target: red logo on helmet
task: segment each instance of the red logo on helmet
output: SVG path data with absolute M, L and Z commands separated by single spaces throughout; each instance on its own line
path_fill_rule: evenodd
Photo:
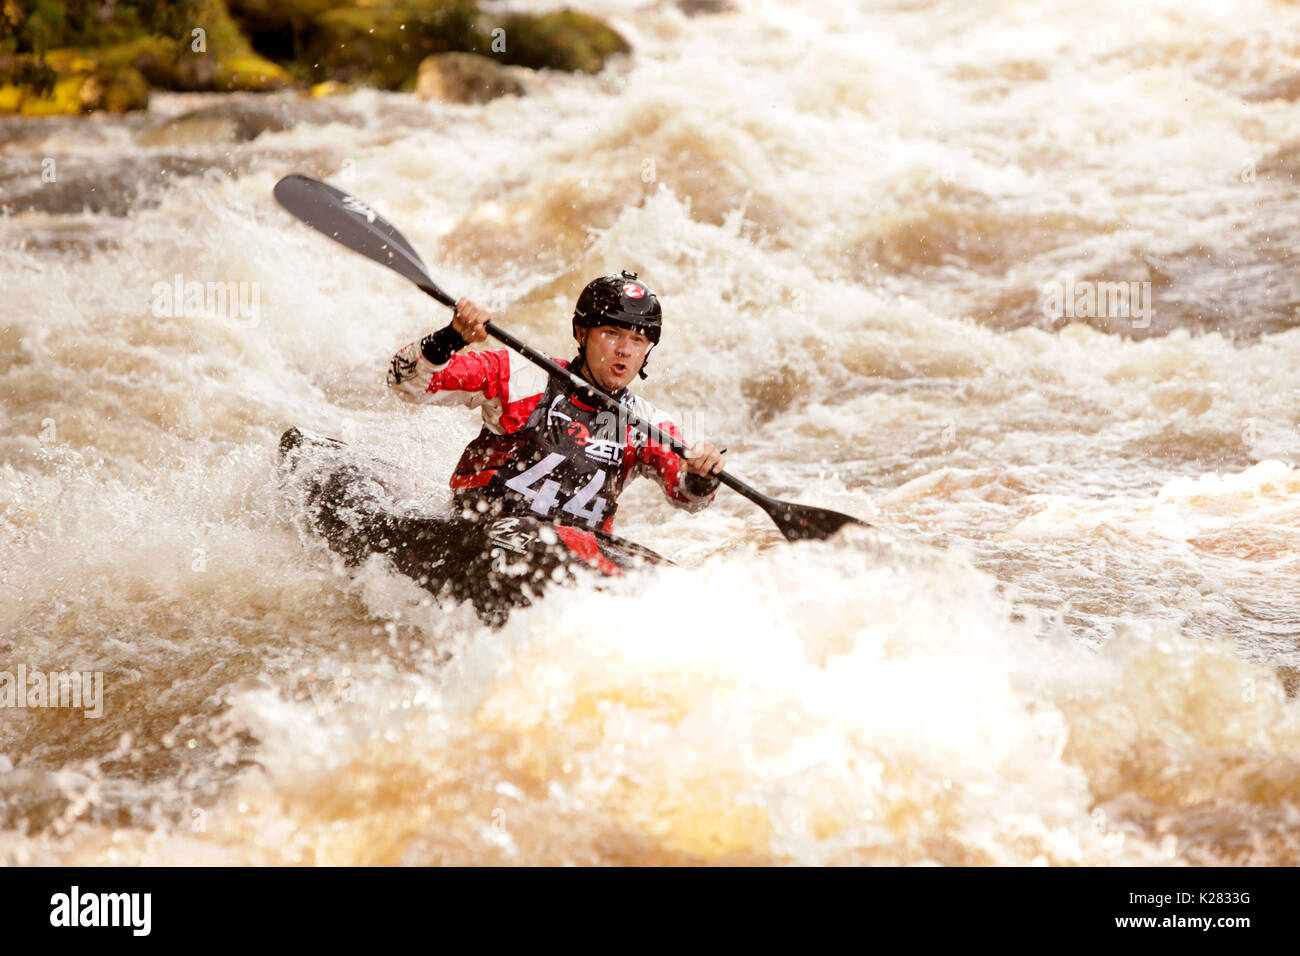
M 641 298 L 646 294 L 646 290 L 644 286 L 634 282 L 625 282 L 622 288 L 623 294 L 633 298 Z

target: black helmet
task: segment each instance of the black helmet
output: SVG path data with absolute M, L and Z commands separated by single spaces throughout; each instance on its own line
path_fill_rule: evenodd
M 643 333 L 654 345 L 659 343 L 662 325 L 662 311 L 656 295 L 632 272 L 624 270 L 619 276 L 609 275 L 594 279 L 586 286 L 578 298 L 573 319 L 573 328 L 593 328 L 605 325 L 612 325 L 631 329 Z

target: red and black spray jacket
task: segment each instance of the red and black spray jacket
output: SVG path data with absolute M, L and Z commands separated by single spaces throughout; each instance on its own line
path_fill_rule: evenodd
M 673 505 L 695 512 L 714 499 L 718 482 L 685 473 L 681 459 L 667 447 L 636 432 L 624 418 L 588 405 L 569 383 L 561 382 L 508 349 L 456 353 L 440 365 L 429 361 L 419 343 L 411 343 L 393 356 L 388 376 L 389 387 L 407 402 L 463 405 L 481 408 L 484 428 L 465 450 L 449 482 L 459 504 L 499 514 L 524 514 L 585 529 L 611 531 L 620 493 L 628 480 L 642 474 L 656 479 Z M 618 398 L 622 406 L 679 440 L 685 440 L 678 425 L 645 400 L 625 389 Z

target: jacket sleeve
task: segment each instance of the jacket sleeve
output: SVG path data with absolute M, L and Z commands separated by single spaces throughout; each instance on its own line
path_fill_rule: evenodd
M 692 512 L 697 512 L 708 506 L 715 498 L 719 482 L 716 477 L 708 478 L 687 474 L 683 460 L 669 448 L 650 438 L 645 438 L 635 449 L 633 474 L 643 474 L 656 480 L 673 506 Z M 637 411 L 659 429 L 681 441 L 686 440 L 679 426 L 644 400 L 637 400 Z
M 451 355 L 448 360 L 440 364 L 431 363 L 422 350 L 419 342 L 412 342 L 397 352 L 390 361 L 387 378 L 389 388 L 402 400 L 413 403 L 451 405 L 458 404 L 474 408 L 492 404 L 499 408 L 509 398 L 510 362 L 506 350 L 486 350 Z

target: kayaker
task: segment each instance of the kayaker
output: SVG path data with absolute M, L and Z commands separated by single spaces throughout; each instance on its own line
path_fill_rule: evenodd
M 459 352 L 469 344 L 485 340 L 490 313 L 479 304 L 462 297 L 450 324 L 401 349 L 391 360 L 387 384 L 401 399 L 415 403 L 458 404 L 482 408 L 483 428 L 462 454 L 450 481 L 457 504 L 480 513 L 532 515 L 562 524 L 610 531 L 619 496 L 628 479 L 643 474 L 656 479 L 673 505 L 695 512 L 712 502 L 726 461 L 721 451 L 708 441 L 695 441 L 685 462 L 666 447 L 637 433 L 624 419 L 589 405 L 569 382 L 561 382 L 508 349 Z M 638 375 L 644 379 L 647 355 L 660 340 L 663 313 L 656 295 L 632 271 L 593 279 L 579 295 L 572 321 L 578 355 L 564 364 L 629 410 L 682 441 L 680 426 L 627 387 Z

